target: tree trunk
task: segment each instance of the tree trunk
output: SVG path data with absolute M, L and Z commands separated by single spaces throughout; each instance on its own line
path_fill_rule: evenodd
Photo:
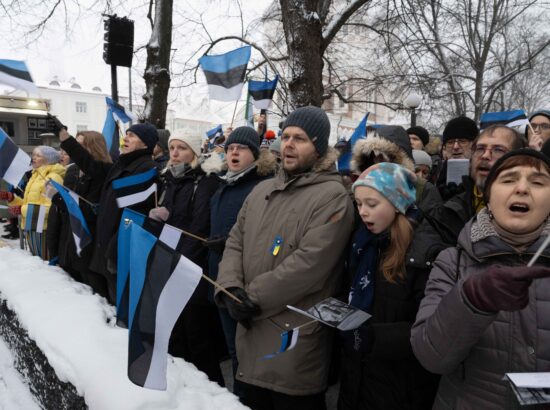
M 308 105 L 321 106 L 322 102 L 323 88 L 322 74 L 323 70 L 323 46 L 322 25 L 317 12 L 318 0 L 280 0 L 284 30 L 289 59 L 290 80 L 288 84 L 291 96 L 290 105 L 295 108 Z
M 167 100 L 170 83 L 170 72 L 169 67 L 172 36 L 172 14 L 173 0 L 155 0 L 155 15 L 153 28 L 150 40 L 147 45 L 147 57 L 146 68 L 143 76 L 146 84 L 146 92 L 143 97 L 145 101 L 145 119 L 160 129 L 165 128 L 166 115 L 167 109 Z

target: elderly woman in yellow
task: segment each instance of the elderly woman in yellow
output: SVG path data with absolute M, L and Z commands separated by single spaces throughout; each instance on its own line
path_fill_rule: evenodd
M 46 239 L 47 218 L 52 199 L 45 194 L 47 181 L 51 179 L 62 184 L 65 173 L 65 169 L 59 162 L 59 153 L 55 149 L 48 146 L 37 146 L 32 153 L 32 174 L 26 185 L 23 198 L 16 196 L 13 197 L 9 204 L 11 206 L 21 206 L 21 226 L 24 231 L 25 237 L 32 255 L 37 255 L 48 261 Z

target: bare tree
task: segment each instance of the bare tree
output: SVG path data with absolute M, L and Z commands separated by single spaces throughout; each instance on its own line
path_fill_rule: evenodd
M 539 20 L 531 14 L 537 6 L 536 0 L 442 0 L 387 0 L 388 19 L 384 22 L 386 33 L 386 43 L 394 62 L 406 62 L 409 86 L 419 89 L 432 103 L 432 109 L 441 111 L 445 116 L 466 114 L 472 116 L 477 121 L 482 113 L 494 106 L 503 90 L 518 75 L 531 70 L 548 53 L 550 41 L 543 28 L 542 24 L 535 29 Z M 531 13 L 530 27 L 523 26 L 521 17 Z M 523 30 L 530 31 L 532 35 L 511 37 L 511 33 L 518 33 Z

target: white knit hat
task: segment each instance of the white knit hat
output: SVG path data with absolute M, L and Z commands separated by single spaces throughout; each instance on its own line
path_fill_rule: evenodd
M 197 134 L 184 129 L 176 129 L 170 136 L 168 142 L 168 146 L 172 140 L 178 140 L 183 142 L 187 144 L 193 151 L 198 158 L 201 154 L 201 148 L 203 140 L 201 136 Z

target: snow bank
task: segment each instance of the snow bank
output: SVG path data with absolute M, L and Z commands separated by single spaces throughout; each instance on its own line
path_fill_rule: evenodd
M 37 257 L 33 257 L 26 251 L 5 247 L 0 249 L 0 298 L 7 300 L 8 307 L 17 314 L 19 322 L 47 358 L 60 381 L 71 383 L 85 400 L 90 409 L 220 409 L 229 410 L 246 408 L 227 390 L 208 380 L 206 375 L 187 362 L 169 357 L 168 370 L 168 389 L 164 392 L 143 389 L 131 383 L 127 377 L 127 330 L 115 326 L 115 310 L 104 299 L 92 294 L 90 288 L 73 280 L 61 268 L 49 266 Z

